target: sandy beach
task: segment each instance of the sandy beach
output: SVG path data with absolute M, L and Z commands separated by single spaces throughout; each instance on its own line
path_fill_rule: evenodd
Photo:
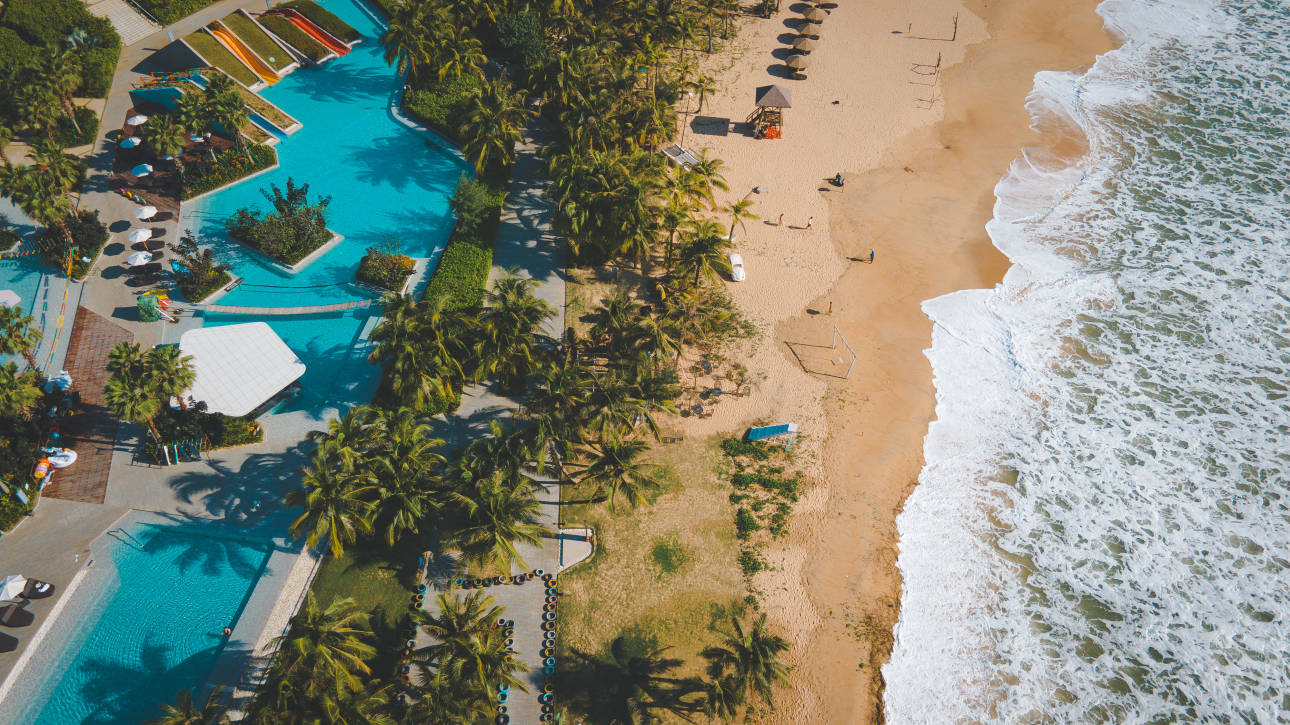
M 730 189 L 721 204 L 751 197 L 761 218 L 735 234 L 749 279 L 729 289 L 763 334 L 742 353 L 755 381 L 754 395 L 723 401 L 712 418 L 683 420 L 682 428 L 694 435 L 739 431 L 752 421 L 797 422 L 804 434 L 798 453 L 815 485 L 795 510 L 790 537 L 765 553 L 773 568 L 755 580 L 767 612 L 793 644 L 794 688 L 780 695 L 777 722 L 858 723 L 882 721 L 880 668 L 889 655 L 900 595 L 895 518 L 923 467 L 922 440 L 934 413 L 935 393 L 924 349 L 930 345 L 931 324 L 919 307 L 924 300 L 960 289 L 993 287 L 1008 267 L 984 231 L 994 203 L 993 188 L 1025 146 L 1068 156 L 1084 152 L 1077 140 L 1041 136 L 1030 128 L 1024 104 L 1036 71 L 1081 68 L 1113 45 L 1091 0 L 1062 4 L 1017 0 L 929 0 L 916 6 L 905 0 L 876 0 L 862 4 L 844 1 L 829 10 L 807 79 L 786 79 L 784 63 L 802 5 L 792 4 L 771 20 L 749 19 L 728 51 L 710 59 L 704 70 L 720 89 L 688 128 L 684 145 L 724 159 Z M 755 87 L 779 82 L 794 94 L 780 140 L 756 140 L 742 132 L 742 122 L 752 109 Z M 826 183 L 838 171 L 848 179 L 844 191 Z M 834 335 L 834 326 L 855 352 L 855 362 Z

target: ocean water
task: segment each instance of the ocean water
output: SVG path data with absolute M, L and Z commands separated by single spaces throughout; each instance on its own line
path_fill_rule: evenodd
M 885 668 L 886 712 L 891 723 L 1290 723 L 1290 399 L 1290 149 L 1290 3 L 1267 0 L 1106 0 L 1098 10 L 1125 44 L 1083 74 L 1039 73 L 1027 107 L 1039 127 L 1074 126 L 1089 138 L 1091 152 L 1073 166 L 1033 159 L 1018 161 L 999 185 L 990 236 L 1015 265 L 997 289 L 954 293 L 924 303 L 935 326 L 930 350 L 938 396 L 937 418 L 925 439 L 926 466 L 898 521 L 903 595 L 892 660 Z

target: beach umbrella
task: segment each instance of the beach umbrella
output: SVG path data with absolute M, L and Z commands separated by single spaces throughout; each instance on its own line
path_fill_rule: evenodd
M 153 167 L 150 164 L 142 163 L 131 169 L 131 175 L 138 177 L 146 176 L 153 171 Z
M 21 304 L 20 296 L 13 290 L 5 289 L 0 291 L 0 306 L 15 307 Z
M 807 37 L 817 39 L 820 37 L 820 26 L 817 24 L 808 22 L 802 25 L 799 29 L 799 37 Z
M 137 114 L 127 118 L 126 123 L 129 125 L 136 126 L 144 124 L 148 119 L 147 115 Z
M 136 213 L 136 218 L 140 220 L 145 220 L 150 219 L 156 215 L 158 211 L 155 206 L 147 205 L 140 208 Z
M 787 62 L 787 66 L 795 70 L 801 70 L 806 68 L 810 65 L 810 60 L 809 56 L 799 54 L 790 57 Z
M 152 255 L 148 252 L 144 251 L 140 251 L 134 253 L 127 258 L 126 263 L 128 266 L 135 267 L 142 266 L 152 261 Z
M 823 10 L 817 7 L 806 11 L 803 15 L 808 21 L 817 22 L 822 22 L 827 17 L 827 13 Z
M 817 47 L 818 41 L 815 40 L 808 37 L 803 36 L 796 39 L 791 45 L 794 49 L 803 53 L 809 53 Z
M 119 147 L 129 149 L 138 146 L 141 142 L 140 138 L 136 136 L 131 136 L 122 140 L 119 144 Z
M 8 575 L 0 580 L 0 599 L 15 599 L 25 588 L 27 583 L 27 579 L 20 575 Z
M 131 243 L 138 243 L 146 241 L 152 237 L 152 230 L 148 228 L 139 228 L 131 232 L 128 239 Z

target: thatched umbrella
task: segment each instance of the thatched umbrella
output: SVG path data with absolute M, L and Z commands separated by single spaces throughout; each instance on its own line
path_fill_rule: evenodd
M 802 53 L 809 53 L 817 47 L 817 41 L 809 37 L 801 36 L 794 40 L 792 44 L 793 49 Z
M 807 20 L 814 22 L 822 22 L 827 17 L 827 13 L 823 10 L 817 7 L 806 11 L 803 15 Z
M 819 24 L 807 23 L 798 28 L 799 37 L 819 39 L 820 35 L 820 28 Z
M 800 71 L 806 69 L 810 64 L 810 57 L 806 55 L 799 54 L 788 57 L 787 64 L 789 68 Z

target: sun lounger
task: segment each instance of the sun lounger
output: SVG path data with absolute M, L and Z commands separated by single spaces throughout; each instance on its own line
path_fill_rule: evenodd
M 29 611 L 18 604 L 10 604 L 0 608 L 0 625 L 8 627 L 24 627 L 30 625 L 34 620 L 34 615 Z
M 27 599 L 37 599 L 51 596 L 55 588 L 53 584 L 39 580 L 29 579 L 26 586 L 20 596 Z
M 5 653 L 14 651 L 17 647 L 18 643 L 17 639 L 9 635 L 0 632 L 0 653 Z

